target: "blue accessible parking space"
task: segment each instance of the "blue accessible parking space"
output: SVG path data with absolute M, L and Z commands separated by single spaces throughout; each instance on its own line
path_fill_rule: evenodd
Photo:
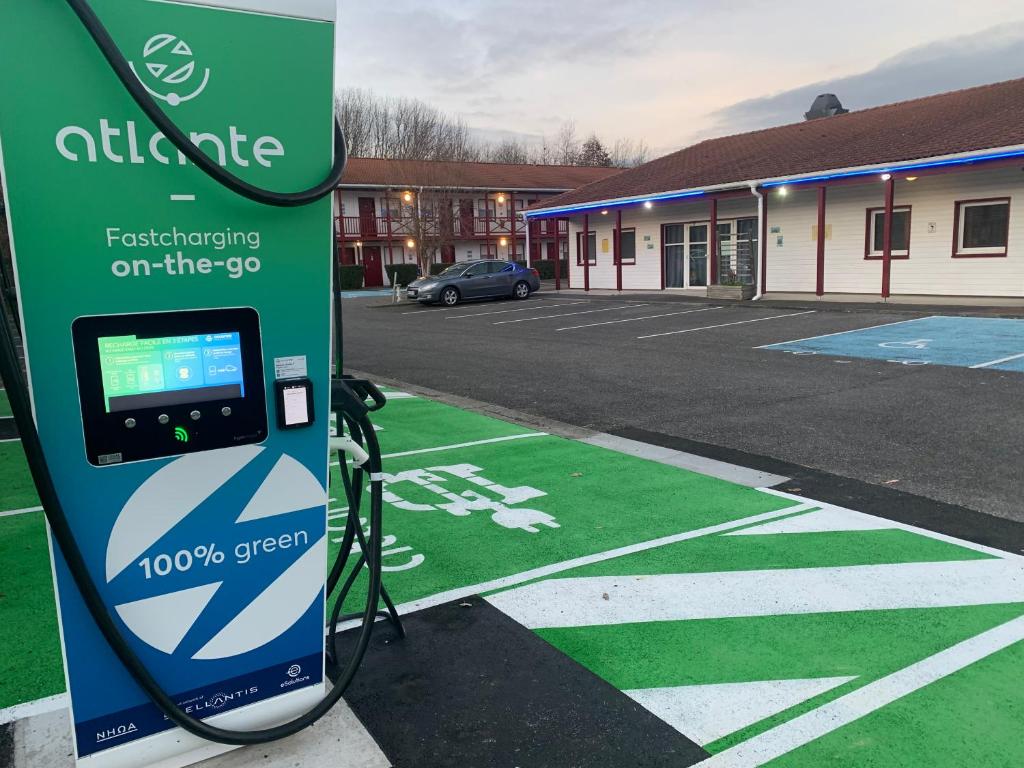
M 875 359 L 910 365 L 940 365 L 969 368 L 1024 372 L 1024 320 L 991 318 L 934 316 L 869 328 L 767 345 L 761 348 L 798 354 L 817 354 L 843 357 Z

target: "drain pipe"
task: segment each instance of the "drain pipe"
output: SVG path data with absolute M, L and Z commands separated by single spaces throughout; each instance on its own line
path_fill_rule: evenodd
M 758 198 L 758 245 L 759 251 L 755 256 L 756 262 L 758 266 L 756 273 L 756 291 L 752 301 L 758 301 L 763 298 L 762 287 L 762 276 L 761 271 L 765 266 L 761 258 L 761 254 L 765 252 L 766 245 L 764 239 L 768 233 L 764 231 L 764 207 L 765 203 L 764 194 L 755 183 L 750 183 L 751 192 Z

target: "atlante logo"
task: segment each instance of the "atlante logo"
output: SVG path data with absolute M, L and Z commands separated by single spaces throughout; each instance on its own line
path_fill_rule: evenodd
M 210 69 L 206 68 L 201 76 L 197 76 L 197 69 L 192 48 L 182 39 L 172 34 L 163 33 L 155 35 L 148 40 L 142 51 L 146 73 L 158 84 L 159 89 L 150 86 L 146 77 L 141 77 L 133 61 L 129 63 L 141 83 L 153 97 L 164 101 L 172 107 L 193 99 L 204 91 L 210 80 Z M 179 92 L 179 87 L 186 92 Z
M 141 136 L 135 121 L 100 118 L 97 130 L 81 125 L 69 125 L 59 130 L 55 140 L 58 153 L 68 161 L 96 163 L 104 158 L 112 163 L 137 165 L 152 161 L 165 165 L 187 165 L 187 157 L 173 147 L 161 131 Z M 134 73 L 149 94 L 173 107 L 192 100 L 205 91 L 211 79 L 210 68 L 200 71 L 196 64 L 192 48 L 182 39 L 174 35 L 164 33 L 155 35 L 148 40 L 142 52 L 145 65 L 140 73 L 134 62 L 129 62 Z M 274 159 L 286 155 L 284 146 L 280 139 L 267 135 L 251 139 L 236 126 L 230 124 L 224 132 L 194 131 L 188 134 L 189 141 L 201 149 L 221 166 L 249 167 L 253 163 L 271 169 Z

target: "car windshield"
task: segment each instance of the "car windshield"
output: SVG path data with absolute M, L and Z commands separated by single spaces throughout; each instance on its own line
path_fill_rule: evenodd
M 452 276 L 457 275 L 463 272 L 467 267 L 467 265 L 463 263 L 464 264 L 457 264 L 450 266 L 441 272 L 438 276 Z

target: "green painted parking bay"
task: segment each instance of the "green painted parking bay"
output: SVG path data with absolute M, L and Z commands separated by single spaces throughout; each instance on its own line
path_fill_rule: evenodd
M 761 491 L 543 433 L 417 397 L 397 397 L 374 418 L 386 458 L 384 577 L 390 593 L 406 612 L 476 593 L 704 747 L 713 755 L 705 765 L 879 766 L 1016 765 L 1024 762 L 1022 747 L 1013 737 L 1024 717 L 1024 593 L 1024 559 L 858 512 L 779 493 Z M 0 519 L 4 563 L 15 563 L 16 588 L 6 586 L 0 608 L 18 629 L 5 635 L 1 707 L 61 691 L 62 677 L 57 647 L 45 645 L 55 623 L 41 516 L 28 513 Z M 15 492 L 5 509 L 35 504 L 16 452 L 4 457 Z M 334 468 L 331 511 L 332 550 L 339 545 L 347 513 Z M 358 608 L 359 583 L 347 608 Z

